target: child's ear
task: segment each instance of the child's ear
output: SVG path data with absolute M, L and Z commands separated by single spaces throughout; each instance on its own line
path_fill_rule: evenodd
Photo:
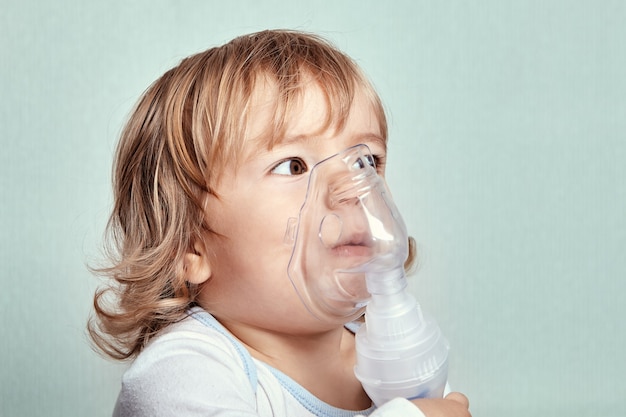
M 184 262 L 183 266 L 184 270 L 184 277 L 186 281 L 192 284 L 201 284 L 206 281 L 211 277 L 211 267 L 205 245 L 199 240 L 198 239 L 184 256 Z

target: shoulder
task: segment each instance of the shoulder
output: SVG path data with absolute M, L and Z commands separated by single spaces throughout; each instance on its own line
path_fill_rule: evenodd
M 135 360 L 123 376 L 122 387 L 116 408 L 116 416 L 170 415 L 167 410 L 178 415 L 196 415 L 184 412 L 185 409 L 194 409 L 202 416 L 210 409 L 236 409 L 245 416 L 245 412 L 255 412 L 255 375 L 251 376 L 246 366 L 246 360 L 227 334 L 221 332 L 218 323 L 212 326 L 210 322 L 213 318 L 205 312 L 201 318 L 193 311 L 190 316 L 179 322 L 171 325 L 166 331 L 154 338 Z
M 180 373 L 177 367 L 190 363 L 202 367 L 198 369 L 222 367 L 226 366 L 235 372 L 242 369 L 242 360 L 237 348 L 231 341 L 228 335 L 223 333 L 216 327 L 207 325 L 207 320 L 214 320 L 207 313 L 204 319 L 192 314 L 181 321 L 171 325 L 163 332 L 154 338 L 138 356 L 125 374 L 125 379 L 140 375 L 146 372 L 157 373 L 166 370 L 169 375 Z

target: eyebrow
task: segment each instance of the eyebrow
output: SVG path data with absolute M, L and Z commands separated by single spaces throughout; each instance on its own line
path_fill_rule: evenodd
M 297 134 L 299 135 L 286 136 L 274 141 L 271 149 L 280 146 L 288 146 L 304 142 L 314 141 L 322 139 L 318 135 L 312 134 Z M 362 132 L 351 136 L 355 143 L 351 146 L 361 143 L 368 142 L 373 142 L 383 148 L 386 153 L 387 149 L 387 142 L 381 135 L 370 132 Z M 243 160 L 249 160 L 264 154 L 267 150 L 268 143 L 263 143 L 263 139 L 255 142 L 254 149 L 244 152 L 244 156 Z
M 371 132 L 362 132 L 352 136 L 351 139 L 354 139 L 355 144 L 365 142 L 365 141 L 374 142 L 378 144 L 382 147 L 386 149 L 387 148 L 386 143 L 387 142 L 380 134 L 376 134 Z M 288 145 L 296 143 L 303 141 L 314 141 L 320 139 L 318 135 L 301 134 L 292 136 L 284 137 L 276 141 L 275 144 L 280 145 Z
M 362 139 L 367 139 L 368 141 L 372 141 L 378 144 L 386 150 L 387 148 L 387 141 L 382 136 L 378 134 L 364 133 L 365 134 L 360 134 L 355 136 L 361 140 Z

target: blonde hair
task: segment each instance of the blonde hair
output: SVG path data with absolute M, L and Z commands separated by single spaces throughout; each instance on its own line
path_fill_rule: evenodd
M 372 86 L 353 61 L 326 41 L 315 35 L 275 29 L 239 37 L 224 45 L 210 49 L 187 58 L 156 81 L 142 96 L 124 128 L 117 148 L 113 172 L 114 206 L 108 225 L 110 266 L 95 271 L 111 278 L 113 283 L 98 290 L 94 298 L 95 317 L 90 318 L 88 329 L 96 348 L 115 359 L 127 359 L 136 356 L 153 336 L 166 326 L 181 319 L 197 295 L 197 288 L 185 281 L 182 258 L 209 229 L 203 207 L 204 196 L 213 191 L 227 163 L 235 163 L 241 155 L 251 98 L 257 82 L 264 77 L 277 87 L 274 121 L 265 137 L 268 148 L 281 139 L 289 116 L 304 87 L 304 75 L 314 80 L 325 93 L 329 107 L 327 124 L 336 123 L 339 129 L 347 118 L 356 89 L 364 91 L 378 115 L 383 139 L 387 139 L 387 126 L 383 107 Z

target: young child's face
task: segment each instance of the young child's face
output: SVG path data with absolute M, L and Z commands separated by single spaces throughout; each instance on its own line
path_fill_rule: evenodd
M 337 133 L 333 126 L 320 133 L 320 127 L 324 125 L 327 108 L 326 100 L 321 89 L 312 83 L 305 89 L 300 105 L 296 108 L 288 121 L 285 139 L 269 150 L 258 139 L 266 130 L 273 117 L 273 91 L 270 87 L 258 88 L 252 102 L 245 146 L 245 154 L 241 164 L 228 168 L 216 189 L 217 196 L 210 196 L 206 208 L 208 222 L 214 232 L 207 236 L 211 278 L 204 284 L 198 299 L 201 305 L 224 322 L 244 324 L 280 332 L 304 332 L 322 325 L 308 312 L 300 300 L 289 279 L 287 269 L 292 249 L 292 242 L 285 243 L 285 234 L 289 218 L 296 218 L 305 198 L 310 170 L 317 163 L 351 146 L 362 143 L 369 146 L 382 174 L 386 150 L 377 115 L 362 91 L 357 92 L 345 127 Z

